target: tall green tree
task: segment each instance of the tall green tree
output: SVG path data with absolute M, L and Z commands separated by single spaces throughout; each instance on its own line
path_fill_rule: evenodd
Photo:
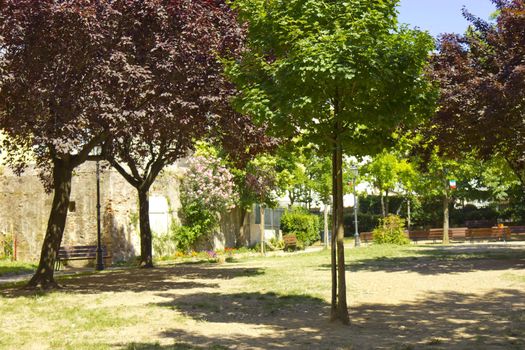
M 396 0 L 375 1 L 365 0 L 237 0 L 232 3 L 247 26 L 247 48 L 242 59 L 231 63 L 228 70 L 241 92 L 236 102 L 238 108 L 266 123 L 275 134 L 290 137 L 301 133 L 304 141 L 318 145 L 322 155 L 332 157 L 334 229 L 332 244 L 332 301 L 331 318 L 348 324 L 344 254 L 343 205 L 343 154 L 362 155 L 373 154 L 392 142 L 393 131 L 401 125 L 410 125 L 420 115 L 429 113 L 432 88 L 422 75 L 428 54 L 433 49 L 433 41 L 428 34 L 398 26 Z

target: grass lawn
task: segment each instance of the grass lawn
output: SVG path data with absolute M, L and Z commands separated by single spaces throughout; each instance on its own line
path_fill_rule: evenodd
M 35 271 L 37 266 L 36 264 L 20 262 L 16 261 L 4 260 L 0 260 L 0 277 L 14 275 L 18 275 L 27 273 L 31 273 Z
M 0 288 L 0 349 L 9 349 L 235 349 L 459 349 L 472 348 L 497 349 L 523 349 L 525 345 L 525 246 L 496 246 L 477 248 L 476 244 L 457 246 L 372 246 L 346 250 L 348 294 L 352 325 L 347 327 L 329 322 L 330 280 L 330 257 L 328 251 L 269 257 L 248 257 L 221 264 L 167 264 L 154 269 L 126 269 L 73 277 L 62 280 L 65 289 L 47 293 L 8 288 Z

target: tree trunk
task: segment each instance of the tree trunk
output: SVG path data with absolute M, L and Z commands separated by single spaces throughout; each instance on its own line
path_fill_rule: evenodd
M 388 216 L 389 214 L 389 191 L 387 191 L 389 190 L 385 191 L 385 216 Z
M 386 217 L 385 205 L 384 194 L 382 190 L 380 192 L 381 213 L 382 217 Z
M 328 246 L 328 226 L 329 208 L 328 206 L 325 202 L 324 204 L 324 221 L 323 219 L 324 227 L 324 245 L 326 249 Z
M 236 239 L 236 243 L 235 244 L 236 248 L 239 248 L 245 245 L 246 241 L 247 243 L 246 236 L 244 222 L 246 217 L 247 209 L 243 207 L 241 208 L 240 209 L 240 225 Z
M 334 169 L 337 173 L 333 174 L 335 181 L 335 191 L 334 195 L 336 204 L 335 211 L 337 226 L 337 258 L 338 288 L 337 309 L 336 313 L 339 320 L 344 324 L 350 324 L 346 296 L 345 262 L 344 249 L 344 237 L 343 214 L 343 163 L 342 144 L 339 132 L 336 141 L 336 146 L 335 157 L 336 163 Z M 340 128 L 338 124 L 338 131 Z
M 411 203 L 410 199 L 411 198 L 407 199 L 407 227 L 409 231 L 411 228 Z
M 332 286 L 331 303 L 331 319 L 333 320 L 337 319 L 337 261 L 336 238 L 337 216 L 335 215 L 336 201 L 335 193 L 336 193 L 335 181 L 336 167 L 336 153 L 335 148 L 332 153 L 332 227 L 331 244 L 331 276 Z
M 263 205 L 261 204 L 259 205 L 260 215 L 260 244 L 261 254 L 265 254 L 264 244 L 265 232 L 265 219 L 264 215 L 265 213 L 265 209 Z
M 54 279 L 54 266 L 61 243 L 66 222 L 70 198 L 71 189 L 72 169 L 71 165 L 67 162 L 62 160 L 54 160 L 53 177 L 54 193 L 52 205 L 41 253 L 39 264 L 35 274 L 28 283 L 27 287 L 34 288 L 40 286 L 44 289 L 55 288 L 59 286 Z
M 137 189 L 139 198 L 139 218 L 141 245 L 141 249 L 140 266 L 146 268 L 153 268 L 152 251 L 152 234 L 150 225 L 149 214 L 149 188 L 142 187 Z
M 449 206 L 450 202 L 449 197 L 447 192 L 444 196 L 443 201 L 443 244 L 449 244 Z

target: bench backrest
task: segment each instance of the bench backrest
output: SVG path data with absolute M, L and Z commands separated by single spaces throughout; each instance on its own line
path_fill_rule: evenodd
M 525 233 L 525 226 L 510 226 L 508 227 L 511 233 L 516 234 Z
M 409 238 L 414 240 L 415 239 L 428 239 L 429 235 L 429 231 L 427 230 L 412 230 L 408 232 L 408 234 Z
M 83 246 L 68 246 L 60 247 L 58 254 L 59 259 L 81 258 L 96 258 L 97 250 L 97 245 L 85 245 Z M 106 248 L 103 244 L 102 249 L 103 255 L 106 255 Z
M 287 245 L 295 245 L 297 242 L 297 238 L 295 234 L 289 234 L 284 236 L 283 235 L 283 240 L 286 246 Z
M 371 232 L 361 232 L 360 234 L 359 232 L 360 239 L 367 241 L 371 241 L 373 238 L 373 233 Z

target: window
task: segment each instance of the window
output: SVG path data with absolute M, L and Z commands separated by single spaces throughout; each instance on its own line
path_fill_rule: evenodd
M 265 208 L 264 218 L 265 220 L 265 229 L 280 229 L 280 223 L 281 217 L 286 209 L 282 208 L 275 208 L 273 209 L 269 208 Z M 255 224 L 260 224 L 260 206 L 256 203 L 255 210 Z

